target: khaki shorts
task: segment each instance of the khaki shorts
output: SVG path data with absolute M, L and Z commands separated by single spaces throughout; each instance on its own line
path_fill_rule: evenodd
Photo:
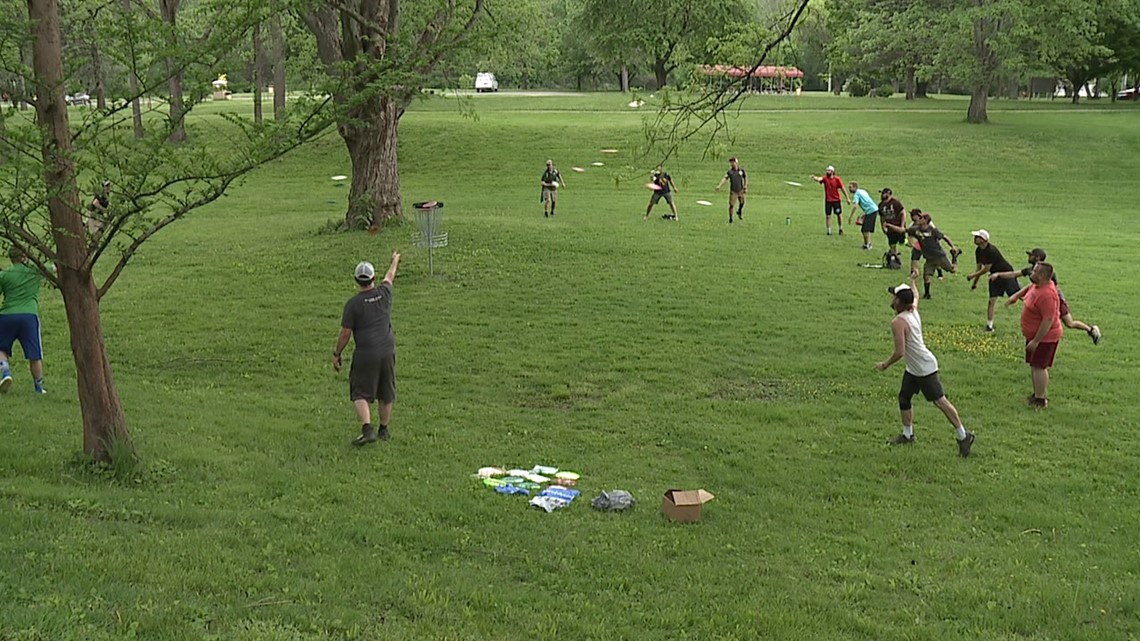
M 542 201 L 545 203 L 556 203 L 557 199 L 557 190 L 544 188 L 542 191 Z
M 927 258 L 924 263 L 924 268 L 923 270 L 924 276 L 930 276 L 934 274 L 936 270 L 941 269 L 947 272 L 954 272 L 955 268 L 948 257 L 944 255 L 937 259 L 931 259 Z
M 738 204 L 742 206 L 745 202 L 745 192 L 730 192 L 729 199 L 729 207 L 732 208 L 736 207 Z

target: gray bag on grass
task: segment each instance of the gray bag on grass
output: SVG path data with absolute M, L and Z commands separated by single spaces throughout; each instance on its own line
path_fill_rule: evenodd
M 630 493 L 623 490 L 612 490 L 608 492 L 603 491 L 590 502 L 595 509 L 614 512 L 621 511 L 631 508 L 636 504 L 636 500 Z

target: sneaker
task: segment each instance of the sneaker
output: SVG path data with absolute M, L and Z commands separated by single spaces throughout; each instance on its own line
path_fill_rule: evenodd
M 873 244 L 869 243 L 868 243 L 866 247 L 867 250 L 871 250 L 873 248 Z
M 729 223 L 732 224 L 734 222 L 732 217 L 730 216 L 728 220 Z
M 1098 326 L 1094 325 L 1090 328 L 1089 334 L 1095 346 L 1100 344 L 1102 338 L 1102 334 Z
M 742 220 L 742 213 L 737 212 L 737 218 L 740 220 Z
M 46 394 L 46 390 L 41 386 L 34 388 L 34 393 L 38 395 L 44 395 Z
M 841 227 L 838 231 L 838 235 L 843 235 L 843 231 Z
M 959 455 L 964 458 L 968 457 L 970 454 L 972 445 L 975 439 L 975 435 L 971 432 L 967 432 L 966 437 L 958 441 Z
M 930 294 L 929 293 L 925 293 L 922 297 L 922 299 L 927 300 L 931 300 L 932 298 Z
M 544 217 L 549 217 L 549 213 L 548 212 L 544 212 Z
M 1044 398 L 1039 398 L 1031 394 L 1027 399 L 1028 406 L 1032 408 L 1043 409 L 1048 407 L 1048 400 Z
M 390 438 L 389 429 L 385 426 L 381 426 L 377 433 L 378 439 L 382 441 L 388 441 Z
M 13 383 L 13 378 L 9 375 L 5 375 L 0 381 L 0 393 L 8 393 Z
M 831 236 L 832 234 L 832 232 L 829 228 L 826 233 L 826 235 Z
M 891 445 L 909 445 L 915 443 L 915 436 L 908 436 L 902 433 L 900 433 L 887 442 Z
M 991 333 L 995 331 L 993 327 L 988 325 L 984 327 L 983 332 L 987 333 Z
M 359 447 L 375 442 L 377 438 L 373 427 L 363 428 L 360 435 L 352 441 L 352 445 Z

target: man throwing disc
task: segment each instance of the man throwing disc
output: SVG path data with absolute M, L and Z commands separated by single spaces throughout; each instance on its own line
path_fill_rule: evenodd
M 825 197 L 825 215 L 827 235 L 831 236 L 831 217 L 834 212 L 837 218 L 839 235 L 843 234 L 842 219 L 842 211 L 841 196 L 850 206 L 851 202 L 844 188 L 844 181 L 836 175 L 835 167 L 829 165 L 826 169 L 825 176 L 812 175 L 811 178 L 823 185 Z
M 891 307 L 896 313 L 891 325 L 894 347 L 892 355 L 886 360 L 876 364 L 876 370 L 884 371 L 900 359 L 905 359 L 905 369 L 898 397 L 902 429 L 901 433 L 888 442 L 893 445 L 909 445 L 914 443 L 912 398 L 919 392 L 942 411 L 955 430 L 960 457 L 968 457 L 976 436 L 965 429 L 956 408 L 945 396 L 938 374 L 939 365 L 937 359 L 925 345 L 915 288 L 915 279 L 912 271 L 910 283 L 887 289 L 892 294 Z

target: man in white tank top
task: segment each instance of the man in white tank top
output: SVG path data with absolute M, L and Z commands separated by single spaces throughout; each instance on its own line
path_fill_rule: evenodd
M 894 340 L 894 351 L 888 359 L 876 364 L 876 370 L 884 371 L 900 359 L 905 359 L 905 369 L 898 398 L 903 432 L 889 441 L 893 445 L 914 444 L 912 399 L 919 391 L 942 411 L 955 429 L 960 457 L 968 457 L 975 438 L 974 434 L 965 430 L 955 406 L 946 398 L 939 378 L 937 359 L 924 343 L 916 293 L 916 272 L 912 271 L 910 285 L 904 284 L 888 289 L 892 296 L 891 306 L 897 314 L 890 324 Z

